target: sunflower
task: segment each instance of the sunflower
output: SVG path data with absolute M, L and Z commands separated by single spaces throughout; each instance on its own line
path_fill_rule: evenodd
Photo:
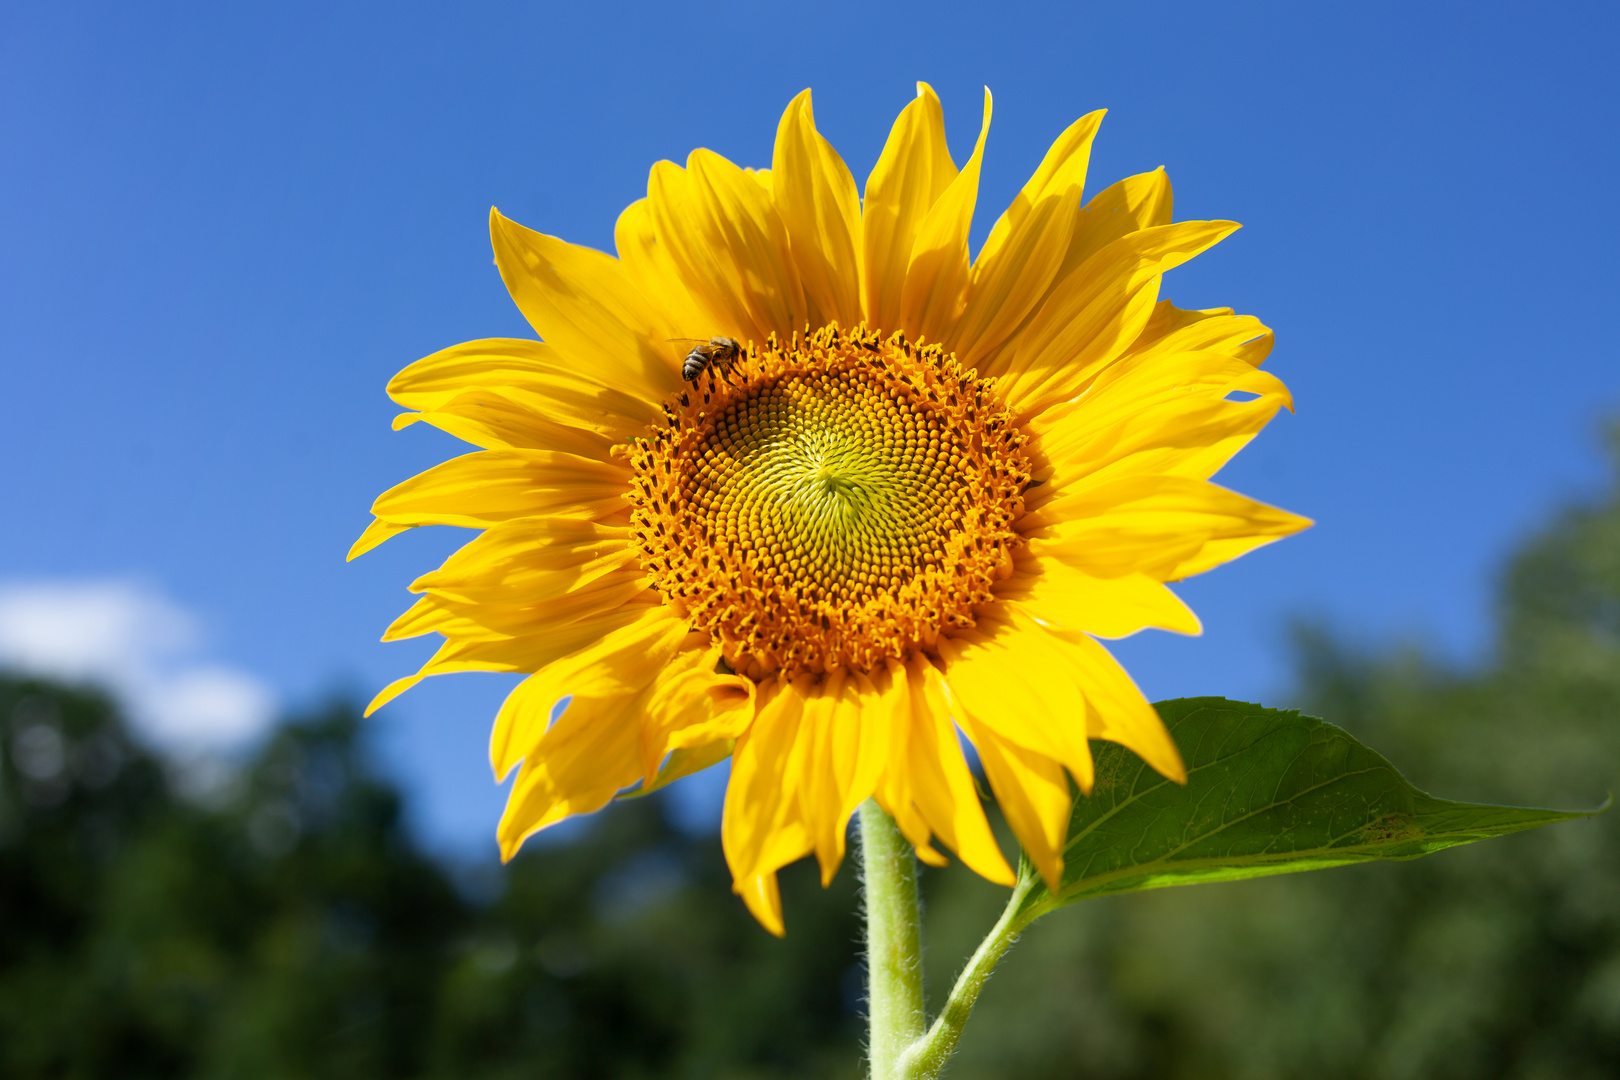
M 454 525 L 483 531 L 410 588 L 421 595 L 383 640 L 439 633 L 444 644 L 420 670 L 381 691 L 371 711 L 431 674 L 474 670 L 530 673 L 499 709 L 490 749 L 496 777 L 519 771 L 497 834 L 507 859 L 537 830 L 732 757 L 721 835 L 736 890 L 767 929 L 783 932 L 776 871 L 813 852 L 826 882 L 840 865 L 852 811 L 874 797 L 927 864 L 943 864 L 940 844 L 988 880 L 1012 884 L 958 739 L 970 739 L 1007 823 L 1042 876 L 1057 881 L 1073 793 L 1094 783 L 1089 738 L 1120 742 L 1169 779 L 1184 780 L 1184 764 L 1155 711 L 1100 642 L 1152 627 L 1196 635 L 1199 620 L 1166 586 L 1310 524 L 1208 481 L 1290 398 L 1281 382 L 1259 369 L 1273 336 L 1256 318 L 1159 301 L 1160 276 L 1238 229 L 1231 221 L 1171 222 L 1171 189 L 1163 169 L 1127 178 L 1085 201 L 1082 191 L 1099 110 L 1066 129 L 971 260 L 968 241 L 992 99 L 967 165 L 953 165 L 935 92 L 923 83 L 896 122 L 861 196 L 846 165 L 815 127 L 809 90 L 792 100 L 779 124 L 770 170 L 744 169 L 705 149 L 652 167 L 647 194 L 616 222 L 617 258 L 490 216 L 495 260 L 508 291 L 540 339 L 484 339 L 412 363 L 388 384 L 402 427 L 422 420 L 479 447 L 385 491 L 351 558 L 416 525 Z

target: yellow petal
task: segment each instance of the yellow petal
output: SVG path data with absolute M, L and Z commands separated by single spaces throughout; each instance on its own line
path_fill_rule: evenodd
M 802 330 L 807 314 L 797 269 L 790 256 L 786 230 L 771 200 L 771 193 L 752 176 L 717 154 L 701 149 L 689 155 L 687 169 L 663 161 L 654 166 L 649 179 L 649 208 L 656 236 L 693 295 L 722 323 L 692 336 L 725 335 L 762 344 L 772 332 L 784 337 L 796 330 Z
M 426 674 L 418 673 L 395 680 L 383 688 L 366 706 L 363 716 L 368 718 L 381 708 L 426 678 Z
M 1092 141 L 1104 113 L 1099 110 L 1075 122 L 1050 148 L 1045 159 L 992 230 L 972 267 L 964 311 L 945 341 L 966 367 L 977 367 L 1004 343 L 1044 298 L 1065 263 L 1080 205 Z
M 829 885 L 844 855 L 849 820 L 857 808 L 875 793 L 890 756 L 894 737 L 892 712 L 883 706 L 872 680 L 861 672 L 845 675 L 837 691 L 836 705 L 821 745 L 828 755 L 819 767 L 822 774 L 834 777 L 833 799 L 813 810 L 809 805 L 801 808 L 815 838 L 823 885 Z
M 549 615 L 551 610 L 534 605 L 499 605 L 462 603 L 431 594 L 419 599 L 390 625 L 380 640 L 387 642 L 404 640 L 430 633 L 440 633 L 449 641 L 502 641 L 525 637 L 525 631 L 556 624 L 555 620 L 544 618 L 542 612 Z
M 499 831 L 505 859 L 513 856 L 524 837 L 572 814 L 590 812 L 653 771 L 645 765 L 646 727 L 677 721 L 668 712 L 682 710 L 689 695 L 669 688 L 670 675 L 685 674 L 679 653 L 709 655 L 711 649 L 695 648 L 685 623 L 665 608 L 657 611 L 527 679 L 506 699 L 491 739 L 491 762 L 500 774 L 522 755 L 523 764 Z M 693 755 L 668 776 L 658 777 L 661 784 L 717 760 L 718 756 Z M 564 693 L 572 698 L 553 723 L 552 711 Z
M 1054 642 L 1077 682 L 1084 687 L 1087 703 L 1087 733 L 1089 737 L 1115 742 L 1131 750 L 1162 775 L 1177 783 L 1186 783 L 1186 770 L 1177 748 L 1157 712 L 1105 647 L 1088 636 L 1076 634 L 1054 635 Z
M 844 670 L 836 670 L 812 688 L 804 703 L 801 721 L 807 752 L 801 764 L 800 815 L 809 829 L 813 847 L 820 865 L 823 885 L 828 884 L 842 859 L 847 815 L 840 820 L 849 767 L 856 755 L 859 739 L 859 716 L 839 716 L 839 696 L 846 679 Z
M 771 197 L 786 229 L 792 256 L 801 276 L 810 321 L 814 327 L 835 321 L 848 328 L 861 320 L 859 253 L 861 249 L 861 206 L 854 180 L 843 160 L 815 128 L 810 91 L 806 90 L 793 99 L 783 114 L 777 132 L 770 179 Z
M 637 796 L 649 794 L 660 789 L 677 780 L 708 768 L 729 757 L 734 747 L 734 740 L 716 740 L 696 747 L 676 749 L 667 755 L 651 781 L 644 781 L 641 786 L 628 794 Z
M 1099 370 L 1119 357 L 1140 334 L 1153 312 L 1160 275 L 1219 242 L 1240 226 L 1230 221 L 1179 223 L 1142 230 L 1116 240 L 1058 283 L 1020 334 L 1016 346 L 991 373 L 1002 376 L 1001 390 L 1013 412 L 1030 417 L 1050 406 L 1074 397 Z
M 902 297 L 917 231 L 933 205 L 958 174 L 946 144 L 941 105 L 931 86 L 918 82 L 917 97 L 902 110 L 867 181 L 862 209 L 862 305 L 868 326 L 890 332 L 900 327 Z
M 786 936 L 777 876 L 775 871 L 767 874 L 759 875 L 734 883 L 734 890 L 743 900 L 748 909 L 767 931 L 779 938 Z
M 707 692 L 722 684 L 733 693 L 723 707 L 735 714 L 749 708 L 731 730 L 739 733 L 751 715 L 752 691 L 739 689 L 736 678 L 714 677 L 703 687 L 687 677 L 696 663 L 707 661 L 712 676 L 714 650 L 696 644 L 683 623 L 664 608 L 596 645 L 550 666 L 513 691 L 502 710 L 492 745 L 492 764 L 509 768 L 517 749 L 531 743 L 501 827 L 502 848 L 508 858 L 525 836 L 571 814 L 593 811 L 639 778 L 647 791 L 719 760 L 712 743 L 665 772 L 658 771 L 659 752 L 650 767 L 647 762 L 648 729 L 655 729 L 654 742 L 687 719 L 697 722 L 713 719 L 717 710 L 706 706 L 722 699 Z M 559 719 L 547 725 L 560 690 L 572 697 Z
M 992 229 L 979 254 L 979 260 L 984 261 L 999 251 L 1024 224 L 1029 214 L 1045 199 L 1084 187 L 1092 144 L 1106 110 L 1097 110 L 1077 120 L 1059 136 L 1049 148 L 1040 165 Z
M 715 672 L 720 649 L 701 641 L 702 635 L 690 635 L 660 674 L 641 723 L 641 742 L 644 777 L 650 786 L 655 779 L 668 783 L 661 770 L 667 754 L 701 748 L 727 747 L 742 735 L 752 721 L 755 713 L 755 683 L 743 677 Z M 725 755 L 723 751 L 715 756 L 691 758 L 711 763 Z
M 518 519 L 494 525 L 453 554 L 440 568 L 418 578 L 410 587 L 413 592 L 431 591 L 442 597 L 470 603 L 522 604 L 542 602 L 583 588 L 616 571 L 633 567 L 637 551 L 629 544 L 628 529 L 575 519 L 542 517 Z
M 543 627 L 558 627 L 647 597 L 650 585 L 638 566 L 622 566 L 615 568 L 591 567 L 587 577 L 571 570 L 513 574 L 513 579 L 522 583 L 524 591 L 505 598 L 499 588 L 477 580 L 449 579 L 445 588 L 432 588 L 427 599 L 435 603 L 459 607 L 492 632 L 524 637 L 545 633 Z M 385 637 L 394 641 L 403 635 L 395 633 L 397 623 Z
M 670 609 L 661 605 L 645 609 L 638 619 L 587 647 L 546 665 L 512 691 L 498 714 L 491 737 L 491 763 L 497 779 L 504 777 L 521 758 L 544 765 L 555 743 L 548 730 L 552 708 L 565 694 L 573 697 L 564 715 L 572 717 L 560 740 L 593 717 L 613 715 L 648 689 L 688 632 L 687 624 Z M 627 744 L 631 749 L 632 777 L 617 784 L 613 790 L 626 785 L 641 773 L 638 742 L 639 724 L 631 721 Z
M 835 668 L 807 693 L 801 719 L 806 754 L 801 765 L 800 814 L 808 828 L 821 870 L 823 886 L 830 883 L 844 855 L 848 822 L 855 809 L 874 793 L 886 764 L 891 740 L 892 717 L 883 707 L 874 686 L 866 676 Z
M 527 837 L 568 817 L 599 809 L 638 777 L 634 717 L 635 697 L 608 699 L 594 703 L 596 707 L 574 712 L 578 702 L 571 702 L 534 751 L 535 757 L 523 762 L 496 831 L 503 861 L 513 858 Z
M 648 305 L 659 312 L 672 337 L 704 338 L 714 334 L 721 321 L 687 286 L 665 243 L 658 238 L 649 199 L 642 199 L 633 203 L 622 212 L 615 226 L 615 243 L 623 270 L 645 295 Z
M 1059 238 L 1066 250 L 1051 281 L 1058 283 L 1069 281 L 1071 289 L 1084 279 L 1074 279 L 1075 271 L 1109 245 L 1131 233 L 1171 224 L 1171 189 L 1162 169 L 1122 180 L 1099 194 L 1068 219 L 1072 223 L 1067 233 Z M 1005 376 L 1019 340 L 1016 336 L 1002 349 L 992 348 L 976 352 L 976 362 L 985 375 Z M 1045 163 L 1030 184 L 1034 184 L 1049 166 L 1053 171 L 1045 189 L 1050 195 L 1052 187 L 1067 178 L 1059 162 Z M 1072 127 L 1052 150 L 1056 153 L 1067 139 L 1078 143 L 1085 135 L 1088 116 Z M 1083 172 L 1088 160 L 1077 152 L 1065 162 L 1070 170 Z M 1101 263 L 1087 269 L 1094 275 L 1108 272 Z M 1139 320 L 1130 320 L 1126 324 L 1133 333 Z M 1096 277 L 1097 284 L 1105 284 L 1104 279 Z M 987 241 L 986 251 L 993 250 Z M 1044 302 L 1047 295 L 1036 298 Z
M 401 640 L 431 632 L 442 633 L 450 640 L 487 641 L 514 639 L 533 649 L 550 648 L 544 644 L 553 634 L 575 622 L 608 613 L 628 605 L 660 602 L 635 569 L 607 574 L 579 587 L 533 603 L 467 602 L 429 593 L 393 622 L 383 636 L 384 641 Z
M 1099 193 L 1085 205 L 1075 224 L 1075 229 L 1061 275 L 1071 272 L 1111 243 L 1131 232 L 1171 224 L 1173 203 L 1171 186 L 1165 171 L 1161 169 L 1125 178 Z
M 1068 232 L 1079 202 L 1080 190 L 1077 186 L 1068 192 L 1050 195 L 1037 203 L 995 252 L 981 256 L 973 265 L 963 312 L 948 332 L 946 343 L 966 367 L 977 367 L 1012 335 L 1048 293 L 1066 253 Z
M 988 747 L 1000 756 L 1001 780 L 1024 792 L 1033 784 L 1036 798 L 1024 793 L 1027 805 L 1009 807 L 1001 787 L 995 790 L 1026 849 L 1050 881 L 1060 871 L 1061 829 L 1066 829 L 1066 814 L 1060 824 L 1050 767 L 1061 763 L 1087 793 L 1093 780 L 1088 738 L 1104 738 L 1127 746 L 1167 777 L 1184 783 L 1185 771 L 1177 751 L 1157 713 L 1103 647 L 1083 634 L 1062 634 L 1045 629 L 1017 610 L 1004 607 L 980 619 L 978 631 L 940 645 L 946 664 L 944 680 L 952 712 L 978 747 L 994 788 L 997 782 Z
M 1138 571 L 1163 582 L 1176 580 L 1202 571 L 1308 526 L 1310 521 L 1207 482 L 1172 476 L 1133 476 L 1089 486 L 1078 485 L 1073 493 L 1025 518 L 1037 526 L 1043 517 L 1050 521 L 1028 547 L 1032 555 L 1057 559 L 1098 576 L 1117 576 Z
M 981 617 L 980 628 L 939 643 L 939 652 L 945 663 L 945 686 L 953 717 L 961 724 L 964 714 L 996 734 L 1066 766 L 1084 792 L 1091 789 L 1094 767 L 1087 738 L 1086 701 L 1083 688 L 1068 669 L 1055 639 L 1029 621 L 1021 624 L 990 623 Z
M 1063 866 L 1063 847 L 1073 806 L 1071 791 L 1064 767 L 1055 760 L 1001 737 L 995 730 L 968 717 L 961 726 L 975 745 L 998 805 L 1020 845 L 1054 892 L 1060 885 Z
M 483 449 L 531 449 L 556 451 L 597 459 L 607 459 L 613 442 L 597 432 L 564 425 L 495 391 L 476 389 L 459 394 L 432 411 L 399 414 L 392 423 L 396 431 L 418 422 L 424 422 Z
M 1143 574 L 1133 573 L 1111 578 L 1096 577 L 1055 559 L 1030 560 L 1035 572 L 1016 576 L 996 588 L 998 600 L 1014 605 L 1045 626 L 1111 638 L 1125 637 L 1149 626 L 1187 634 L 1202 633 L 1198 617 L 1163 584 Z
M 989 90 L 985 89 L 982 127 L 969 161 L 934 202 L 918 226 L 912 246 L 902 296 L 899 328 L 914 340 L 942 341 L 961 313 L 969 276 L 969 232 L 976 199 L 983 151 L 991 119 L 992 101 Z
M 905 772 L 916 807 L 933 832 L 973 870 L 990 881 L 1011 886 L 1016 878 L 993 837 L 953 726 L 940 672 L 921 658 L 915 658 L 896 675 L 896 683 L 905 686 L 910 724 L 906 758 L 891 757 L 895 769 Z
M 570 361 L 612 385 L 648 401 L 658 401 L 679 388 L 678 355 L 665 346 L 666 329 L 616 259 L 603 253 L 525 228 L 491 209 L 490 226 L 497 267 L 515 303 L 542 339 Z
M 1239 359 L 1217 352 L 1131 354 L 1103 371 L 1081 397 L 1049 408 L 1027 424 L 1050 470 L 1045 486 L 1035 489 L 1027 504 L 1033 510 L 1059 496 L 1068 484 L 1130 474 L 1162 474 L 1207 479 L 1270 421 L 1280 408 L 1291 406 L 1290 394 L 1279 380 Z M 1248 401 L 1227 400 L 1235 392 L 1257 395 Z
M 1129 351 L 1131 355 L 1149 352 L 1175 354 L 1202 351 L 1212 351 L 1235 357 L 1257 367 L 1268 356 L 1274 341 L 1274 333 L 1254 316 L 1234 314 L 1231 308 L 1196 310 L 1179 309 L 1168 299 L 1157 304 L 1149 321 Z
M 878 703 L 892 729 L 890 756 L 874 797 L 884 811 L 894 819 L 901 832 L 912 845 L 918 858 L 928 866 L 944 867 L 949 861 L 930 844 L 934 831 L 916 804 L 914 791 L 917 769 L 911 764 L 913 728 L 910 682 L 903 664 L 891 658 L 885 670 L 875 673 L 879 694 Z
M 644 598 L 647 590 L 631 591 L 609 592 L 587 592 L 571 598 L 576 603 L 535 606 L 462 605 L 426 596 L 391 627 L 384 640 L 395 640 L 430 632 L 442 633 L 447 639 L 417 673 L 389 685 L 365 709 L 368 716 L 426 676 L 466 671 L 531 672 L 597 641 L 637 619 L 650 608 L 661 608 L 660 601 Z M 506 621 L 511 624 L 504 630 L 491 629 L 486 623 Z
M 350 561 L 376 547 L 391 537 L 408 530 L 414 526 L 386 521 L 379 518 L 372 521 L 351 547 L 346 556 L 346 561 Z
M 551 451 L 479 451 L 446 461 L 384 492 L 373 504 L 372 513 L 394 524 L 407 526 L 436 524 L 480 528 L 518 517 L 550 515 L 598 519 L 628 506 L 629 473 L 617 464 Z
M 798 795 L 807 749 L 806 728 L 801 719 L 810 689 L 810 676 L 802 676 L 793 682 L 760 687 L 763 698 L 753 723 L 736 744 L 723 812 L 721 842 L 735 882 L 742 883 L 758 876 L 770 874 L 812 850 L 813 841 L 799 814 Z
M 518 339 L 482 339 L 440 351 L 411 364 L 389 382 L 389 396 L 405 409 L 438 410 L 470 391 L 493 391 L 509 405 L 528 409 L 552 422 L 593 432 L 615 442 L 643 433 L 647 425 L 663 423 L 659 399 L 637 390 L 630 368 L 622 364 L 600 365 L 541 342 Z

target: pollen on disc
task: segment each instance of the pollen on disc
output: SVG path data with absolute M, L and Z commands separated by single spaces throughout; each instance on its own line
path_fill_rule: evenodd
M 984 603 L 1022 540 L 1013 528 L 1031 472 L 1020 435 L 997 404 L 991 383 L 967 372 L 936 346 L 916 347 L 903 338 L 825 328 L 784 346 L 775 341 L 743 352 L 721 378 L 709 371 L 669 410 L 674 422 L 635 444 L 632 529 L 657 589 L 690 613 L 695 629 L 710 633 L 736 671 L 818 673 L 839 666 L 865 671 L 933 643 L 941 632 L 972 625 L 974 605 Z

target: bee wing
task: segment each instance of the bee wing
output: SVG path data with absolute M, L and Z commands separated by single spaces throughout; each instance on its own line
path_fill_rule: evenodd
M 677 344 L 687 348 L 709 344 L 708 339 L 698 338 L 677 337 L 666 339 L 667 343 Z

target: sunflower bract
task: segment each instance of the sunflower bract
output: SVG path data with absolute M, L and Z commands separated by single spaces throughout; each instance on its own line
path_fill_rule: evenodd
M 1128 178 L 1085 200 L 1085 171 L 1100 111 L 1070 126 L 970 260 L 968 240 L 990 107 L 970 162 L 959 172 L 949 157 L 938 98 L 920 83 L 859 197 L 847 167 L 815 129 L 808 90 L 786 109 L 770 170 L 745 170 L 706 150 L 652 168 L 648 197 L 625 210 L 616 227 L 617 258 L 525 229 L 492 211 L 491 236 L 503 281 L 540 339 L 487 339 L 450 348 L 407 367 L 388 386 L 406 424 L 425 421 L 479 447 L 384 492 L 352 557 L 413 526 L 448 523 L 482 532 L 411 589 L 422 595 L 385 639 L 440 633 L 444 643 L 427 665 L 378 694 L 373 710 L 428 675 L 473 670 L 529 673 L 497 715 L 490 752 L 497 777 L 520 770 L 498 833 L 507 858 L 537 829 L 733 757 L 722 835 L 737 890 L 767 929 L 783 932 L 776 871 L 812 853 L 829 881 L 843 857 L 847 819 L 870 796 L 893 816 L 924 862 L 944 863 L 936 841 L 993 882 L 1014 877 L 990 830 L 957 734 L 971 739 L 1004 816 L 1044 878 L 1058 881 L 1073 784 L 1090 791 L 1092 737 L 1121 743 L 1172 780 L 1185 770 L 1156 713 L 1098 640 L 1152 627 L 1197 634 L 1199 622 L 1166 586 L 1310 524 L 1209 482 L 1211 476 L 1291 400 L 1280 381 L 1260 370 L 1272 336 L 1254 317 L 1179 309 L 1157 297 L 1162 274 L 1226 237 L 1232 222 L 1174 222 L 1163 170 Z M 687 383 L 680 372 L 691 342 L 733 337 L 740 348 Z

